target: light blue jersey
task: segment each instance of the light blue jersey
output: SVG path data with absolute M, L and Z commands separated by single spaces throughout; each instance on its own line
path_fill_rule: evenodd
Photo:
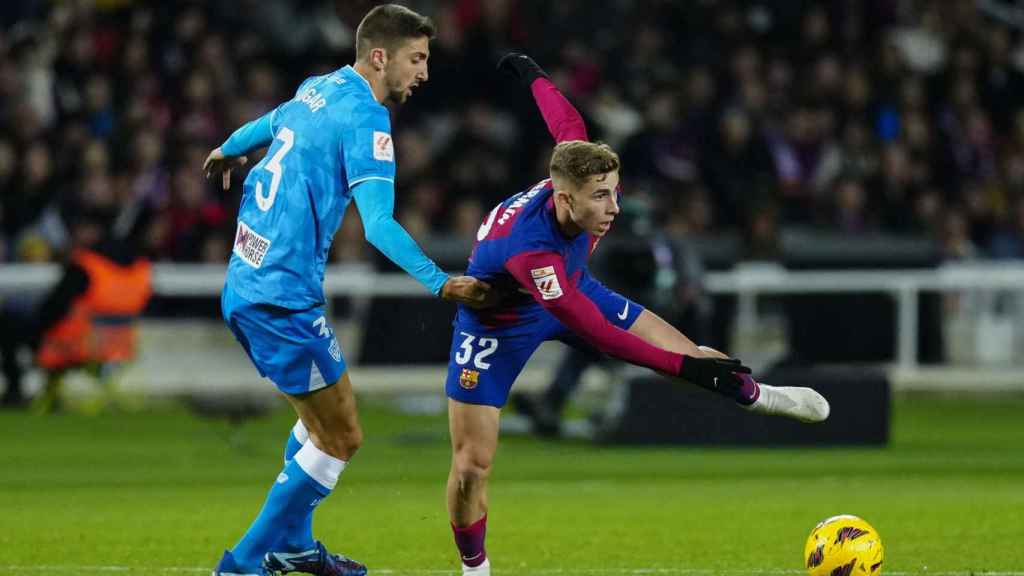
M 448 277 L 419 248 L 417 244 L 393 218 L 395 161 L 388 110 L 375 100 L 368 82 L 348 65 L 328 75 L 309 78 L 301 84 L 294 98 L 236 130 L 220 148 L 225 157 L 237 157 L 269 145 L 266 156 L 251 169 L 245 181 L 233 249 L 222 298 L 223 317 L 262 375 L 269 377 L 285 394 L 302 394 L 333 384 L 346 369 L 342 353 L 326 315 L 322 284 L 330 246 L 348 205 L 354 199 L 359 210 L 367 240 L 436 295 L 441 292 Z
M 323 277 L 331 243 L 353 196 L 353 186 L 373 179 L 393 184 L 396 165 L 388 110 L 375 100 L 368 83 L 350 65 L 329 74 L 309 78 L 302 83 L 294 96 L 248 128 L 262 133 L 246 135 L 250 143 L 270 145 L 265 157 L 253 167 L 245 180 L 233 250 L 227 273 L 227 284 L 246 300 L 300 311 L 324 303 Z M 245 153 L 249 150 L 231 150 L 233 136 L 222 148 L 229 155 Z

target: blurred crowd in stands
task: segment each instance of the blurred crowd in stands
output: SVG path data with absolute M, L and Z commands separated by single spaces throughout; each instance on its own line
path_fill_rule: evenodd
M 430 81 L 392 115 L 398 160 L 398 219 L 417 237 L 471 236 L 492 204 L 544 177 L 551 141 L 529 95 L 494 72 L 494 62 L 509 47 L 527 50 L 586 115 L 591 132 L 621 152 L 625 194 L 649 205 L 665 231 L 678 237 L 732 231 L 745 239 L 748 258 L 773 258 L 778 231 L 785 226 L 816 228 L 854 236 L 881 233 L 929 235 L 949 258 L 1024 256 L 1024 12 L 998 0 L 660 1 L 423 0 L 406 4 L 434 17 L 440 32 L 432 47 Z M 62 1 L 24 0 L 0 6 L 0 262 L 57 261 L 75 241 L 75 221 L 87 217 L 113 223 L 127 211 L 151 214 L 145 247 L 155 260 L 225 262 L 231 249 L 241 174 L 227 193 L 202 178 L 202 159 L 240 125 L 289 98 L 302 78 L 352 62 L 353 27 L 374 2 L 267 0 L 145 2 L 126 0 Z M 334 249 L 338 260 L 367 257 L 353 205 Z

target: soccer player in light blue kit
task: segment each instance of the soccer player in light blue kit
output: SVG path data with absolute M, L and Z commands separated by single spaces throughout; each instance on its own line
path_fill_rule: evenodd
M 247 153 L 269 145 L 266 156 L 247 174 L 222 301 L 223 317 L 263 377 L 268 377 L 284 393 L 299 415 L 286 447 L 285 466 L 271 488 L 261 511 L 237 546 L 223 554 L 213 576 L 279 574 L 297 571 L 328 576 L 362 576 L 367 567 L 343 556 L 330 554 L 312 535 L 312 511 L 330 492 L 363 439 L 352 389 L 339 344 L 325 314 L 322 282 L 330 245 L 348 204 L 354 198 L 361 215 L 367 240 L 438 296 L 468 305 L 483 304 L 489 285 L 470 277 L 449 277 L 425 256 L 407 232 L 393 219 L 395 162 L 388 110 L 381 103 L 402 103 L 428 76 L 429 41 L 435 31 L 431 20 L 399 5 L 384 5 L 369 11 L 356 31 L 356 64 L 303 81 L 293 98 L 234 132 L 223 145 L 211 152 L 204 167 L 208 178 L 219 172 L 227 189 L 231 169 L 245 164 Z

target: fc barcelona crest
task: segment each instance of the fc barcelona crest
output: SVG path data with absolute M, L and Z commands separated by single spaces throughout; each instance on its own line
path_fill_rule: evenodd
M 479 371 L 463 368 L 460 375 L 459 382 L 461 387 L 468 390 L 474 389 L 477 387 L 479 378 Z

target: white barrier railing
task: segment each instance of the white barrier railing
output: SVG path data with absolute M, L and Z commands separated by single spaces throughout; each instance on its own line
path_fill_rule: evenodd
M 913 369 L 918 365 L 916 351 L 919 326 L 918 305 L 921 292 L 994 291 L 1024 291 L 1024 263 L 951 263 L 931 270 L 788 271 L 777 265 L 742 265 L 731 271 L 708 274 L 705 281 L 707 289 L 713 293 L 737 294 L 737 322 L 741 329 L 754 326 L 757 322 L 757 297 L 763 295 L 815 294 L 828 293 L 886 293 L 893 297 L 898 307 L 894 329 L 897 336 L 896 360 L 898 368 Z
M 1024 263 L 984 263 L 949 264 L 929 270 L 790 271 L 772 264 L 742 264 L 730 271 L 708 273 L 705 278 L 706 290 L 716 294 L 735 294 L 737 298 L 737 321 L 740 329 L 755 327 L 758 321 L 758 297 L 764 295 L 831 293 L 887 293 L 895 299 L 897 308 L 894 330 L 897 335 L 896 368 L 907 370 L 917 367 L 916 347 L 918 331 L 918 302 L 921 292 L 992 291 L 1024 292 Z M 336 265 L 328 267 L 325 277 L 325 292 L 331 296 L 429 296 L 420 284 L 403 273 L 375 273 L 369 265 Z M 154 269 L 154 291 L 165 296 L 217 296 L 221 290 L 225 271 L 224 265 L 184 264 L 155 264 Z M 57 280 L 61 270 L 55 265 L 19 265 L 0 265 L 0 294 L 42 290 Z

